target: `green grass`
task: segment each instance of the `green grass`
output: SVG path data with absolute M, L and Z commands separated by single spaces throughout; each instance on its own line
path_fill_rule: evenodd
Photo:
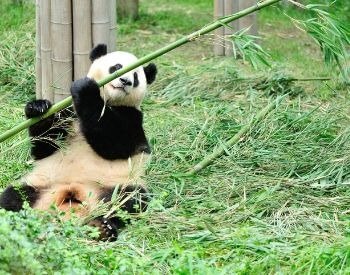
M 349 88 L 337 81 L 338 73 L 333 68 L 324 68 L 321 55 L 312 40 L 296 30 L 275 7 L 261 11 L 259 18 L 263 40 L 262 45 L 272 56 L 274 61 L 272 69 L 265 68 L 255 71 L 243 64 L 230 58 L 213 57 L 210 35 L 184 46 L 155 60 L 159 70 L 158 80 L 151 87 L 143 109 L 145 113 L 145 127 L 153 149 L 153 156 L 146 178 L 154 197 L 147 212 L 132 220 L 132 224 L 125 229 L 116 243 L 97 243 L 92 240 L 90 229 L 74 226 L 74 221 L 63 223 L 58 218 L 28 209 L 19 214 L 0 211 L 0 271 L 32 274 L 49 273 L 108 274 L 112 273 L 139 274 L 291 274 L 345 274 L 350 272 L 349 200 L 350 165 Z M 0 114 L 0 129 L 8 129 L 23 119 L 22 110 L 26 101 L 35 96 L 34 45 L 34 9 L 29 6 L 24 9 L 11 7 L 19 17 L 5 17 L 1 23 L 0 70 L 0 96 L 2 103 Z M 140 57 L 212 21 L 212 0 L 143 1 L 141 3 L 141 19 L 133 23 L 124 21 L 119 25 L 118 48 L 134 52 Z M 271 101 L 266 90 L 256 90 L 256 84 L 264 77 L 277 73 L 299 78 L 329 76 L 335 80 L 324 82 L 297 82 L 292 85 L 301 87 L 300 94 L 286 99 L 236 145 L 226 149 L 226 154 L 195 176 L 184 176 L 185 172 L 236 133 L 258 112 Z M 0 186 L 4 187 L 30 169 L 29 147 L 26 132 L 0 145 Z M 300 15 L 300 11 L 291 9 L 292 15 Z M 9 0 L 0 8 L 7 10 Z

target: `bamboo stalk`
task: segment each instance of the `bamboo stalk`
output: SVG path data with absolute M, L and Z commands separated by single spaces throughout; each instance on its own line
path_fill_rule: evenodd
M 91 63 L 89 59 L 89 54 L 92 47 L 92 34 L 90 26 L 91 26 L 91 2 L 84 0 L 72 0 L 73 20 L 73 47 L 74 69 L 74 80 L 84 77 L 87 73 Z
M 52 82 L 52 73 L 51 50 L 51 41 L 50 18 L 51 11 L 50 6 L 50 1 L 46 0 L 39 0 L 40 4 L 40 27 L 41 59 L 41 66 L 42 98 L 47 99 L 53 102 L 54 95 L 53 97 Z
M 40 18 L 40 0 L 36 0 L 35 4 L 36 6 L 36 56 L 36 62 L 35 66 L 36 76 L 36 98 L 38 99 L 42 98 L 42 84 L 41 77 L 42 79 L 41 62 L 41 37 Z
M 218 56 L 226 55 L 225 54 L 225 42 L 223 39 L 225 32 L 223 27 L 216 29 L 214 33 L 214 54 Z M 214 0 L 214 20 L 217 20 L 225 15 L 224 12 L 224 1 L 226 0 Z
M 54 91 L 54 102 L 58 102 L 70 95 L 69 89 L 72 81 L 73 70 L 72 53 L 72 17 L 71 0 L 51 0 L 51 32 L 52 54 L 51 58 L 52 60 L 53 85 Z
M 225 154 L 225 148 L 229 148 L 240 141 L 241 141 L 244 136 L 258 123 L 263 120 L 266 115 L 276 108 L 276 107 L 281 101 L 285 96 L 281 96 L 276 99 L 269 104 L 258 113 L 249 123 L 242 127 L 238 133 L 236 134 L 222 146 L 217 146 L 211 154 L 207 156 L 201 161 L 192 168 L 186 175 L 192 175 L 198 172 L 206 167 L 210 164 L 217 158 Z
M 92 38 L 93 46 L 95 46 L 100 43 L 103 43 L 107 45 L 107 49 L 109 52 L 110 44 L 109 46 L 110 38 L 110 14 L 109 10 L 110 8 L 110 4 L 109 0 L 92 0 Z
M 178 47 L 182 45 L 195 40 L 199 37 L 216 29 L 222 26 L 222 22 L 225 24 L 242 17 L 253 12 L 271 5 L 283 0 L 265 0 L 267 1 L 260 2 L 253 6 L 239 12 L 216 21 L 191 34 L 188 35 L 158 50 L 141 58 L 135 62 L 127 66 L 126 66 L 98 82 L 98 86 L 103 86 L 114 79 L 146 63 Z M 69 97 L 51 107 L 45 115 L 41 117 L 29 119 L 19 124 L 13 128 L 0 135 L 0 142 L 1 142 L 23 130 L 34 124 L 40 120 L 49 116 L 71 105 L 72 101 L 71 97 Z
M 117 21 L 116 14 L 117 5 L 116 0 L 110 0 L 110 26 L 109 30 L 110 34 L 109 45 L 109 51 L 112 52 L 116 50 L 116 30 L 117 26 L 116 25 Z

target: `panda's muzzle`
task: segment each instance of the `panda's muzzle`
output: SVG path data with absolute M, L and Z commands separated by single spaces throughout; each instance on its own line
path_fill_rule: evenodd
M 110 85 L 113 89 L 118 90 L 120 90 L 127 94 L 129 93 L 126 91 L 124 86 L 118 86 L 114 85 L 111 83 Z
M 127 86 L 132 86 L 132 82 L 127 78 L 121 78 L 119 79 L 121 83 L 122 83 L 124 87 Z
M 77 199 L 77 198 L 75 193 L 71 191 L 70 191 L 68 192 L 67 192 L 65 197 L 63 201 L 63 203 L 71 203 L 69 204 L 74 203 L 81 204 L 82 202 L 81 200 Z

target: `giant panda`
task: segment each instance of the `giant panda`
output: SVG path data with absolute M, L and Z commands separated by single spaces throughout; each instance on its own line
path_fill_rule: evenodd
M 98 87 L 97 82 L 112 73 L 136 61 L 136 57 L 131 53 L 119 51 L 108 53 L 106 45 L 98 44 L 90 53 L 91 66 L 86 77 L 74 82 L 71 87 L 74 110 L 67 109 L 45 119 L 29 127 L 29 135 L 31 139 L 31 154 L 34 159 L 34 167 L 31 172 L 21 178 L 20 185 L 9 185 L 0 196 L 0 207 L 14 211 L 22 209 L 24 201 L 28 202 L 31 207 L 42 210 L 50 210 L 53 206 L 64 213 L 64 218 L 69 218 L 72 212 L 79 217 L 86 217 L 90 214 L 99 202 L 110 202 L 116 193 L 121 197 L 121 208 L 130 213 L 135 213 L 146 209 L 148 198 L 146 186 L 141 177 L 144 172 L 144 167 L 149 158 L 150 152 L 150 147 L 143 128 L 143 116 L 140 107 L 148 86 L 154 81 L 157 73 L 156 65 L 152 63 L 144 67 L 139 67 L 125 74 L 102 87 Z M 100 231 L 100 240 L 116 240 L 119 229 L 126 223 L 113 215 L 109 217 L 99 216 L 90 221 L 90 225 L 97 226 Z M 25 114 L 28 119 L 43 114 L 51 107 L 50 101 L 38 99 L 28 103 L 25 108 Z

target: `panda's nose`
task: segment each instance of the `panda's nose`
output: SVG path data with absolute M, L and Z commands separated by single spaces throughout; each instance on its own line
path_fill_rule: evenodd
M 131 86 L 132 84 L 132 83 L 129 79 L 125 78 L 120 78 L 120 82 L 125 86 Z

